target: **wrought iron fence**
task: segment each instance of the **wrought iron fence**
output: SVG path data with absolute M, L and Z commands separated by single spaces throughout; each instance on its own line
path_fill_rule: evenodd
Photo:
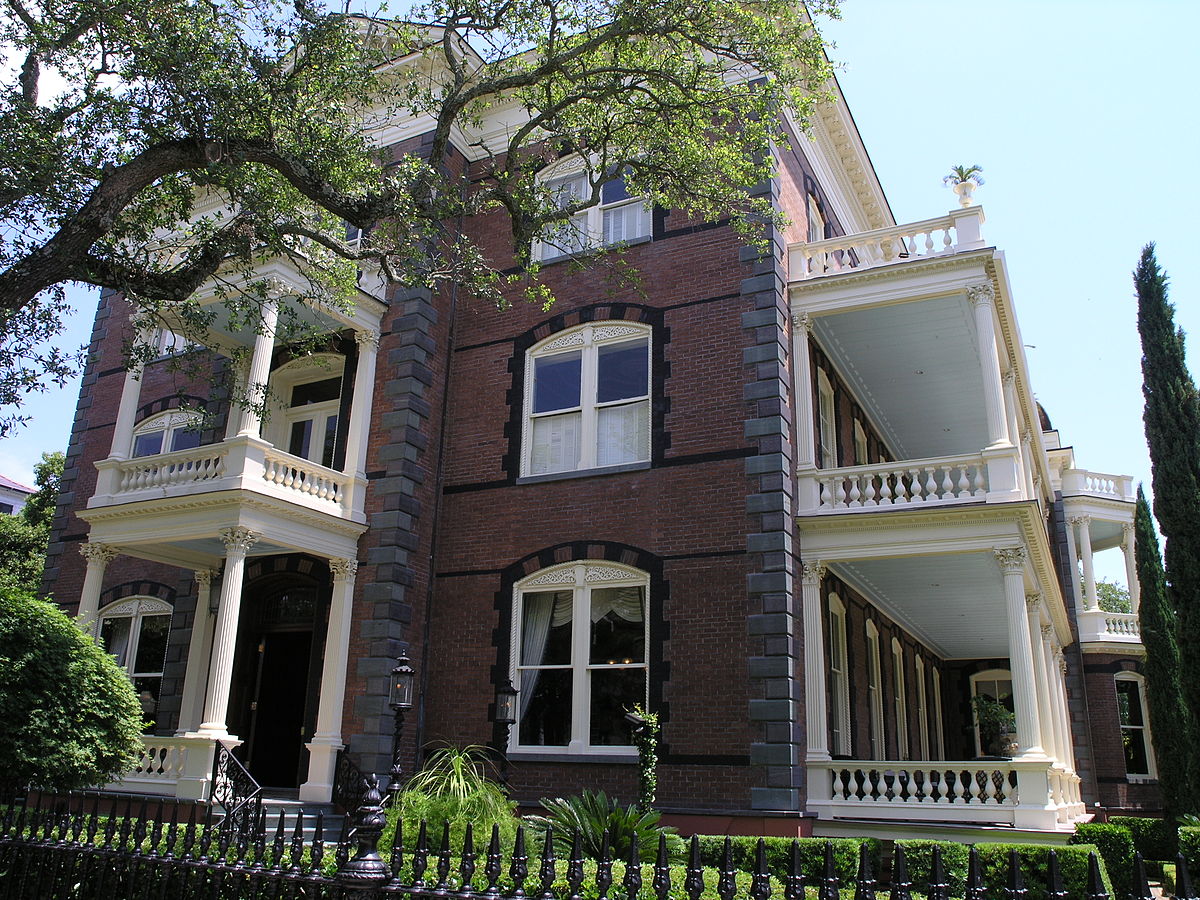
M 366 776 L 350 757 L 348 747 L 337 751 L 331 799 L 334 805 L 348 812 L 356 811 L 361 805 L 368 789 L 368 781 Z
M 877 892 L 889 891 L 891 900 L 910 900 L 914 886 L 898 844 L 889 885 L 875 881 L 868 845 L 861 845 L 856 878 L 839 880 L 832 845 L 825 843 L 823 866 L 817 877 L 802 874 L 799 843 L 792 841 L 786 874 L 771 874 L 763 841 L 758 842 L 751 873 L 735 871 L 728 838 L 715 873 L 702 868 L 699 840 L 692 838 L 685 867 L 672 869 L 664 837 L 652 866 L 643 865 L 635 837 L 624 865 L 605 850 L 597 861 L 584 860 L 577 833 L 565 860 L 557 859 L 552 829 L 541 835 L 541 852 L 533 875 L 523 827 L 517 830 L 513 851 L 502 853 L 498 829 L 494 825 L 486 849 L 478 853 L 470 825 L 456 855 L 446 827 L 439 847 L 431 849 L 424 824 L 411 854 L 397 838 L 386 862 L 378 854 L 378 839 L 385 821 L 376 779 L 372 778 L 355 819 L 356 838 L 341 838 L 331 856 L 324 841 L 322 817 L 317 816 L 314 841 L 304 843 L 304 814 L 298 814 L 290 833 L 282 819 L 269 835 L 260 811 L 251 833 L 222 829 L 193 805 L 185 819 L 176 807 L 166 816 L 161 801 L 151 816 L 144 801 L 135 814 L 128 802 L 123 813 L 101 816 L 98 798 L 51 797 L 7 807 L 0 822 L 0 900 L 43 900 L 66 897 L 111 900 L 258 898 L 321 898 L 325 900 L 379 900 L 394 896 L 439 900 L 696 900 L 714 896 L 720 900 L 807 900 L 838 900 L 852 891 L 855 900 L 875 900 Z M 998 891 L 986 888 L 978 852 L 971 848 L 963 900 L 1028 900 L 1020 854 L 1010 852 L 1006 887 Z M 928 900 L 951 900 L 951 885 L 938 846 L 934 847 L 925 894 Z M 1049 852 L 1044 893 L 1046 900 L 1068 900 L 1056 854 Z M 1090 855 L 1084 900 L 1109 900 L 1095 853 Z M 1116 900 L 1152 900 L 1141 855 L 1134 860 L 1132 896 Z M 1177 859 L 1176 900 L 1195 900 L 1182 856 Z

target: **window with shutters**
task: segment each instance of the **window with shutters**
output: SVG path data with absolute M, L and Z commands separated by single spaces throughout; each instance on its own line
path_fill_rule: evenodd
M 926 669 L 924 662 L 920 655 L 916 655 L 915 662 L 917 718 L 919 733 L 919 745 L 920 759 L 925 760 L 930 759 L 929 751 L 929 720 L 927 700 Z
M 621 321 L 591 323 L 552 336 L 527 352 L 522 475 L 534 476 L 617 467 L 650 461 L 650 329 L 643 324 Z
M 570 218 L 547 229 L 534 249 L 534 257 L 545 260 L 578 253 L 594 248 L 629 243 L 650 238 L 652 225 L 651 207 L 639 197 L 630 196 L 623 176 L 619 175 L 601 185 L 599 204 L 573 214 Z M 546 184 L 560 207 L 565 207 L 591 195 L 588 172 L 575 171 L 547 179 Z

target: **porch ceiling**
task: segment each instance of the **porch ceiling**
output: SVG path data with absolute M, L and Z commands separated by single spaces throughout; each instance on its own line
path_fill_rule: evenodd
M 880 606 L 883 611 L 945 658 L 972 658 L 1009 657 L 1008 631 L 1002 575 L 991 552 L 970 552 L 928 556 L 868 559 L 830 563 L 830 570 Z
M 980 358 L 972 311 L 964 294 L 958 293 L 935 298 L 816 316 L 813 327 L 819 344 L 824 349 L 898 459 L 917 459 L 974 452 L 988 444 Z

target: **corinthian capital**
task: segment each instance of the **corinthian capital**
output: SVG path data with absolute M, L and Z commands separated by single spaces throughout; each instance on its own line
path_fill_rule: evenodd
M 793 313 L 792 318 L 793 323 L 796 328 L 802 331 L 806 334 L 811 334 L 813 325 L 813 320 L 811 316 L 806 310 L 802 312 Z
M 357 344 L 361 347 L 377 348 L 380 340 L 380 334 L 378 330 L 372 329 L 363 329 L 355 332 L 354 337 Z
M 247 553 L 259 539 L 259 535 L 241 526 L 223 529 L 218 533 L 228 552 L 236 552 Z
M 965 291 L 969 301 L 974 305 L 990 305 L 994 303 L 995 299 L 995 294 L 994 289 L 990 282 L 986 282 L 967 286 Z
M 358 562 L 352 559 L 336 558 L 329 560 L 329 568 L 335 580 L 339 580 L 353 578 L 357 572 Z
M 97 542 L 88 542 L 79 545 L 79 553 L 89 562 L 97 562 L 102 565 L 106 565 L 121 552 L 118 549 L 106 544 Z
M 1007 548 L 997 548 L 992 551 L 1002 571 L 1006 574 L 1018 573 L 1022 572 L 1027 555 L 1026 549 L 1022 546 Z
M 802 578 L 803 582 L 811 584 L 818 584 L 824 576 L 826 572 L 826 566 L 821 560 L 802 563 Z

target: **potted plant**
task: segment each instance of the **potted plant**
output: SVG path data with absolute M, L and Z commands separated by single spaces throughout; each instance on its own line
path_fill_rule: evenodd
M 942 179 L 944 184 L 952 187 L 959 199 L 960 205 L 965 208 L 971 205 L 974 189 L 984 184 L 984 180 L 981 175 L 982 167 L 976 164 L 952 166 L 949 174 Z
M 972 704 L 979 733 L 981 749 L 985 755 L 1004 757 L 1011 756 L 1011 749 L 1015 741 L 1015 715 L 1006 703 L 990 696 L 980 694 L 972 697 Z

